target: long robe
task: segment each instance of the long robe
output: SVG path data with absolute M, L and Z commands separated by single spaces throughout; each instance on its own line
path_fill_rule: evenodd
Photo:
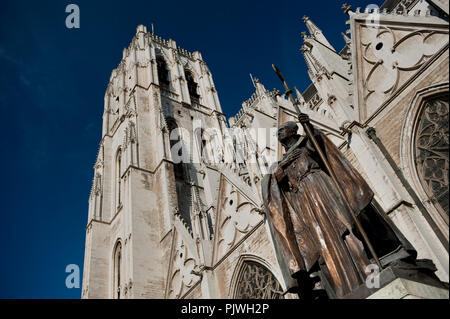
M 300 270 L 309 271 L 318 262 L 329 284 L 338 298 L 349 293 L 363 283 L 365 267 L 370 263 L 364 251 L 364 245 L 353 233 L 354 221 L 337 189 L 309 139 L 302 136 L 286 153 L 278 164 L 283 170 L 283 178 L 278 182 L 274 174 L 268 175 L 264 178 L 262 192 L 270 228 L 275 244 L 278 259 L 281 264 L 286 279 L 293 278 Z M 318 130 L 313 131 L 332 169 L 335 173 L 356 217 L 369 205 L 373 197 L 373 192 L 362 177 L 330 140 Z M 295 280 L 291 279 L 287 285 L 296 286 Z M 395 228 L 394 232 L 396 237 L 398 232 Z

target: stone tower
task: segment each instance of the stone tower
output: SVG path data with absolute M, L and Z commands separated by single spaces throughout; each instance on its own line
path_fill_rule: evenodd
M 179 156 L 195 157 L 201 144 L 193 137 L 202 133 L 195 125 L 218 128 L 219 132 L 226 125 L 210 71 L 199 52 L 189 52 L 177 46 L 174 40 L 165 40 L 147 31 L 145 26 L 140 25 L 129 47 L 123 50 L 123 57 L 118 67 L 112 72 L 105 96 L 102 137 L 95 166 L 94 180 L 89 200 L 89 216 L 86 231 L 86 247 L 82 298 L 161 298 L 168 294 L 165 283 L 168 275 L 169 260 L 177 243 L 186 251 L 179 253 L 180 262 L 188 261 L 190 250 L 199 261 L 207 258 L 211 237 L 211 217 L 206 209 L 207 203 L 205 199 L 214 196 L 207 192 L 216 189 L 214 175 L 201 168 L 198 160 L 180 162 Z M 178 151 L 171 155 L 171 146 Z M 204 183 L 211 183 L 205 188 Z M 177 225 L 180 230 L 175 232 Z

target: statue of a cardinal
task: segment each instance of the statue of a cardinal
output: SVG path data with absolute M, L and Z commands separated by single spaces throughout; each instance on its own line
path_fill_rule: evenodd
M 279 262 L 283 263 L 282 268 L 292 287 L 297 286 L 304 290 L 310 285 L 308 281 L 312 273 L 319 273 L 322 287 L 331 298 L 343 298 L 365 283 L 367 266 L 375 263 L 344 201 L 309 138 L 298 134 L 298 125 L 294 122 L 287 122 L 278 129 L 278 139 L 286 151 L 273 173 L 265 176 L 263 183 L 263 196 L 266 211 Z M 307 115 L 301 113 L 298 118 L 303 125 L 309 125 L 337 178 L 355 215 L 359 220 L 369 239 L 383 267 L 395 261 L 414 261 L 417 254 L 412 246 L 390 220 L 373 201 L 373 192 L 363 178 L 337 148 L 322 132 L 311 125 Z

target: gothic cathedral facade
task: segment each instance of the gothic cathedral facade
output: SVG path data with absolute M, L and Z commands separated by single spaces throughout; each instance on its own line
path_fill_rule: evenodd
M 209 128 L 223 140 L 230 129 L 264 131 L 262 140 L 270 140 L 282 123 L 295 119 L 295 110 L 284 94 L 276 90 L 268 91 L 258 79 L 254 79 L 255 93 L 243 103 L 237 115 L 227 120 L 223 113 L 211 73 L 200 52 L 189 52 L 177 46 L 176 41 L 159 38 L 140 24 L 130 46 L 123 50 L 123 59 L 111 75 L 105 96 L 102 135 L 95 164 L 86 232 L 82 298 L 292 298 L 286 291 L 286 278 L 279 266 L 262 206 L 261 183 L 271 158 L 280 158 L 281 145 L 237 136 L 232 139 L 231 161 L 210 161 L 205 151 L 207 143 L 215 137 L 202 128 Z M 309 32 L 303 34 L 302 51 L 312 84 L 302 93 L 295 93 L 314 125 L 324 131 L 366 179 L 374 191 L 376 204 L 383 209 L 418 251 L 419 257 L 432 259 L 438 269 L 437 274 L 442 281 L 449 281 L 448 156 L 449 68 L 448 0 L 387 0 L 379 10 L 343 8 L 348 15 L 348 29 L 343 35 L 347 45 L 339 52 L 329 43 L 320 29 L 307 17 L 303 18 Z M 175 161 L 175 156 L 189 154 L 189 161 Z

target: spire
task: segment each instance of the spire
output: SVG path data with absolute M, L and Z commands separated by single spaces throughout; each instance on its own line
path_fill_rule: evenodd
M 312 36 L 315 36 L 316 33 L 322 33 L 322 32 L 305 14 L 302 18 L 307 27 L 309 31 Z
M 330 49 L 336 52 L 336 51 L 323 34 L 321 30 L 306 16 L 303 16 L 303 20 L 305 24 L 308 29 L 310 34 L 314 39 Z
M 259 95 L 263 95 L 267 91 L 263 84 L 262 84 L 258 78 L 252 76 L 253 83 L 256 90 L 256 94 Z
M 302 107 L 305 103 L 306 103 L 304 98 L 303 96 L 297 88 L 298 87 L 294 86 L 295 94 L 296 92 L 297 99 L 299 102 Z
M 328 72 L 326 69 L 318 59 L 312 54 L 311 49 L 311 44 L 307 42 L 303 45 L 302 50 L 302 52 L 305 59 L 305 61 L 308 67 L 308 71 L 310 74 L 311 80 L 312 78 L 313 77 L 320 76 L 323 74 L 328 74 Z

